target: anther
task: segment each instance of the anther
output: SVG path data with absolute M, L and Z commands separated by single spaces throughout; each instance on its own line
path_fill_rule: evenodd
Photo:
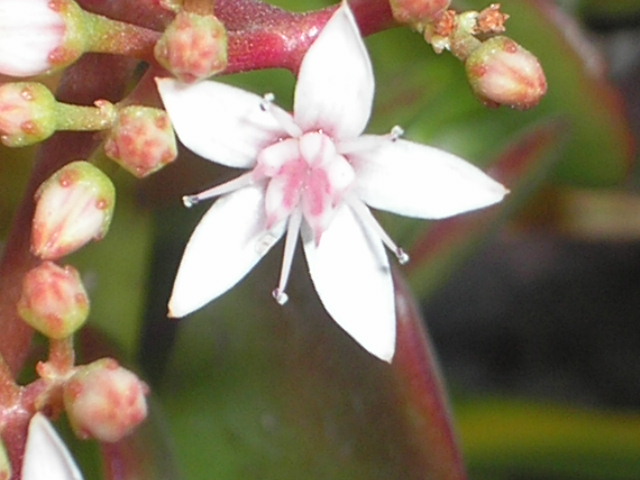
M 272 93 L 267 93 L 263 96 L 263 100 L 260 104 L 260 109 L 265 112 L 266 112 L 275 99 L 275 95 Z
M 288 295 L 284 291 L 279 288 L 277 288 L 272 291 L 272 295 L 273 297 L 279 305 L 283 305 L 287 303 L 289 299 Z
M 394 142 L 398 140 L 404 133 L 404 129 L 398 125 L 396 125 L 391 129 L 390 136 L 391 141 Z
M 403 265 L 409 262 L 410 258 L 408 254 L 401 248 L 398 247 L 394 252 L 397 258 L 398 262 L 402 265 Z
M 197 195 L 187 195 L 182 197 L 182 200 L 185 207 L 190 208 L 199 203 L 200 199 Z

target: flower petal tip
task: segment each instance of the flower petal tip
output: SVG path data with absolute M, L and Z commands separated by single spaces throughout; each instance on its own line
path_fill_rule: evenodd
M 389 364 L 391 364 L 393 360 L 395 353 L 395 347 L 390 348 L 392 349 L 387 349 L 383 351 L 377 352 L 369 352 L 371 353 L 378 358 L 383 361 Z
M 186 309 L 183 305 L 177 305 L 175 301 L 172 296 L 168 304 L 168 310 L 167 314 L 168 318 L 174 319 L 178 319 L 182 318 L 191 313 L 191 310 Z
M 66 446 L 49 421 L 42 413 L 36 413 L 30 421 L 25 452 L 22 467 L 22 480 L 39 480 L 43 478 L 54 480 L 83 480 L 82 475 Z

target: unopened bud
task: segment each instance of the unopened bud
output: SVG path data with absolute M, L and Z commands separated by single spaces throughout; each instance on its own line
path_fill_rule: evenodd
M 84 51 L 85 44 L 83 22 L 83 12 L 73 0 L 3 0 L 0 18 L 0 73 L 16 77 L 39 75 L 68 65 L 78 59 Z
M 21 298 L 18 303 L 18 312 L 25 322 L 44 335 L 53 339 L 62 339 L 68 337 L 80 328 L 85 322 L 89 313 L 89 300 L 77 270 L 70 266 L 61 267 L 50 261 L 46 261 L 29 271 L 24 278 Z
M 119 111 L 117 120 L 110 132 L 105 144 L 105 153 L 127 170 L 134 175 L 141 178 L 155 172 L 175 159 L 177 155 L 177 148 L 175 136 L 167 113 L 163 110 L 140 106 L 128 106 Z
M 103 442 L 115 442 L 132 432 L 134 428 L 146 418 L 147 413 L 146 396 L 149 388 L 135 374 L 123 368 L 114 359 L 102 359 L 78 369 L 63 386 L 64 404 L 73 430 L 81 439 L 94 438 Z
M 155 46 L 154 51 L 156 60 L 179 79 L 185 82 L 195 82 L 211 76 L 225 69 L 227 65 L 227 34 L 224 26 L 214 15 L 200 15 L 182 10 L 175 18 L 165 31 Z
M 427 23 L 436 20 L 442 12 L 444 12 L 449 6 L 452 0 L 389 0 L 394 18 L 401 23 L 412 24 Z
M 491 105 L 505 105 L 520 109 L 526 109 L 536 106 L 547 91 L 547 81 L 543 70 L 537 58 L 531 53 L 509 38 L 502 36 L 498 36 L 486 40 L 470 54 L 465 63 L 468 77 L 474 92 L 480 99 Z
M 0 85 L 0 141 L 5 145 L 11 147 L 18 147 L 30 145 L 44 140 L 54 133 L 56 128 L 56 101 L 49 89 L 40 83 L 30 82 L 18 82 Z
M 33 223 L 31 248 L 33 253 L 43 259 L 56 259 L 73 252 L 92 240 L 98 240 L 104 237 L 110 224 L 115 203 L 115 189 L 109 178 L 97 168 L 85 161 L 75 161 L 63 167 L 42 184 L 34 196 L 37 203 Z

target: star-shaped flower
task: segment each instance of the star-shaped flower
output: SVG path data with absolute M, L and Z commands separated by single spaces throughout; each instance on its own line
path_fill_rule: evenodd
M 280 238 L 285 236 L 284 256 L 279 283 L 273 294 L 279 304 L 287 301 L 285 290 L 296 242 L 300 235 L 312 280 L 325 309 L 340 326 L 369 352 L 389 362 L 395 350 L 395 312 L 393 282 L 384 248 L 385 244 L 403 263 L 409 257 L 395 245 L 371 214 L 368 206 L 414 217 L 438 219 L 497 203 L 506 193 L 506 189 L 469 163 L 444 151 L 402 140 L 399 127 L 386 136 L 361 135 L 370 117 L 374 91 L 374 80 L 370 61 L 350 8 L 343 1 L 308 50 L 300 66 L 295 92 L 293 116 L 273 104 L 270 94 L 263 98 L 228 85 L 211 81 L 188 86 L 172 79 L 158 79 L 159 92 L 183 144 L 199 155 L 226 166 L 251 169 L 235 179 L 201 193 L 185 197 L 188 206 L 210 197 L 220 197 L 203 217 L 189 241 L 178 272 L 169 305 L 171 317 L 185 316 L 232 288 L 255 265 Z
M 30 421 L 24 458 L 22 468 L 22 480 L 82 480 L 82 475 L 66 447 L 46 417 L 40 413 L 36 413 Z

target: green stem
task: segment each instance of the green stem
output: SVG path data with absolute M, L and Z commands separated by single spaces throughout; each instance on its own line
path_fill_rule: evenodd
M 82 106 L 60 103 L 56 103 L 56 130 L 83 131 L 92 131 L 108 129 L 112 127 L 116 118 L 116 112 L 114 106 L 106 102 L 101 105 L 96 107 Z
M 116 54 L 140 59 L 153 62 L 154 56 L 153 51 L 155 44 L 160 37 L 160 33 L 140 26 L 115 20 L 84 11 L 86 30 L 91 32 L 87 39 L 86 49 L 91 52 Z
M 60 374 L 64 374 L 70 371 L 75 366 L 75 353 L 73 343 L 73 336 L 69 336 L 69 337 L 57 340 L 52 338 L 49 343 L 49 357 L 48 361 L 53 368 Z

